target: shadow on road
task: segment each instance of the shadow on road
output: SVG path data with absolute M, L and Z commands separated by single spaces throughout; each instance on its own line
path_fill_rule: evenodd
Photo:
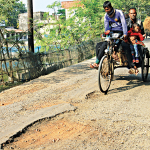
M 118 76 L 120 75 L 114 77 L 117 78 L 112 82 L 115 82 L 115 80 L 122 80 L 120 81 L 124 80 L 129 81 L 126 85 L 127 86 L 121 86 L 117 88 L 111 89 L 109 90 L 109 94 L 112 93 L 118 93 L 126 91 L 134 88 L 137 87 L 145 85 L 146 86 L 150 86 L 150 74 L 148 77 L 146 82 L 144 82 L 142 81 L 142 77 L 140 73 L 138 76 L 133 75 L 127 76 Z
M 84 65 L 84 63 L 80 64 L 81 63 L 74 65 L 58 70 L 53 72 L 48 75 L 44 76 L 44 75 L 40 77 L 30 81 L 31 82 L 27 84 L 31 84 L 39 82 L 47 83 L 52 84 L 59 83 L 68 79 L 74 76 L 79 75 L 87 74 L 87 71 L 90 70 L 91 70 L 91 69 L 86 62 Z

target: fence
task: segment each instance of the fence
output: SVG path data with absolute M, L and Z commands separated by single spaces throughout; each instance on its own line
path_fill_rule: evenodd
M 58 51 L 38 53 L 25 52 L 19 49 L 17 53 L 10 52 L 9 50 L 9 54 L 3 49 L 1 49 L 0 54 L 0 73 L 1 85 L 3 82 L 3 84 L 7 82 L 21 81 L 25 81 L 33 79 L 38 77 L 42 75 L 45 75 L 58 69 L 63 68 L 90 58 L 94 56 L 95 54 L 95 46 L 96 40 L 94 41 L 89 41 L 81 44 L 77 46 L 73 46 L 68 49 L 66 49 Z

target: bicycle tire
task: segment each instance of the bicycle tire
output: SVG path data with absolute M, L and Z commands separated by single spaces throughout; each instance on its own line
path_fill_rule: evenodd
M 101 60 L 99 65 L 98 72 L 98 82 L 99 88 L 101 92 L 107 94 L 108 91 L 111 83 L 113 73 L 112 72 L 110 69 L 111 68 L 113 68 L 109 66 L 111 65 L 107 55 L 104 55 Z
M 141 69 L 142 75 L 142 79 L 145 83 L 147 80 L 149 69 L 149 58 L 147 53 L 144 53 L 144 55 L 142 61 L 142 65 Z

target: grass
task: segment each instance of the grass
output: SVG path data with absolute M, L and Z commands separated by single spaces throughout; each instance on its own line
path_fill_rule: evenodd
M 23 84 L 23 82 L 19 82 L 15 83 L 8 83 L 4 85 L 1 84 L 0 87 L 0 92 L 4 91 L 5 90 L 9 89 L 16 86 Z

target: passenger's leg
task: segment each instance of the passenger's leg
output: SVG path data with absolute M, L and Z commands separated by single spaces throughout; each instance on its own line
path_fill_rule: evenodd
M 139 58 L 137 57 L 139 57 L 137 44 L 134 44 L 135 55 L 136 59 L 136 61 L 135 59 L 136 63 L 139 63 Z
M 132 57 L 132 62 L 135 63 L 135 54 L 134 45 L 132 44 L 130 44 L 130 46 Z
M 135 56 L 136 57 L 140 56 L 138 54 L 138 49 L 137 44 L 134 44 Z

